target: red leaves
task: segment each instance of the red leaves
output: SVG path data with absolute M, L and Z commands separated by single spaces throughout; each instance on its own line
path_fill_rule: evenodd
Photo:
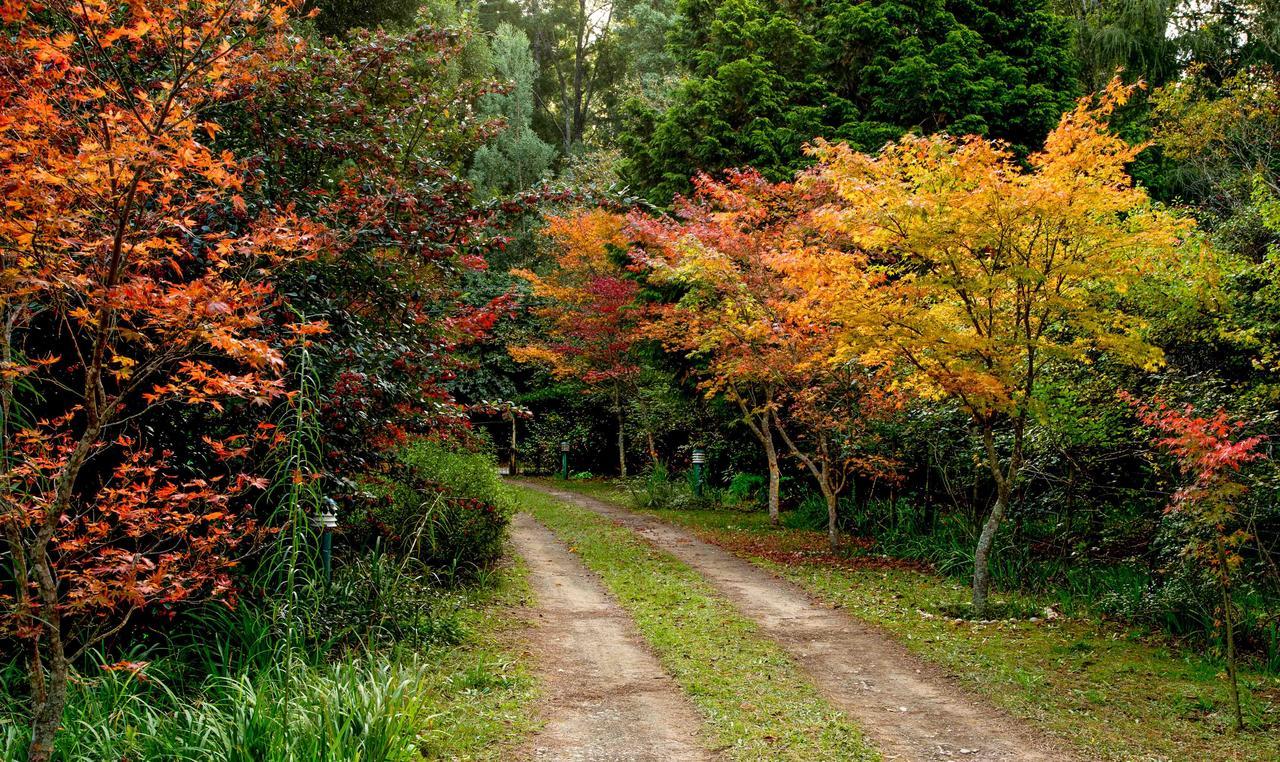
M 132 440 L 122 437 L 114 443 L 126 451 L 101 488 L 73 503 L 56 517 L 58 529 L 51 550 L 64 592 L 59 607 L 64 616 L 102 617 L 116 611 L 143 608 L 161 603 L 170 604 L 198 597 L 223 597 L 229 593 L 233 551 L 256 533 L 254 522 L 242 519 L 232 504 L 245 490 L 264 486 L 264 480 L 239 476 L 227 487 L 221 477 L 178 479 L 167 453 L 135 448 Z M 56 476 L 65 470 L 75 446 L 67 430 L 50 423 L 44 429 L 21 432 L 18 438 L 22 449 L 7 485 L 9 499 L 26 509 L 4 516 L 21 533 L 41 524 L 46 510 L 57 509 Z
M 219 127 L 203 120 L 246 81 L 265 37 L 259 22 L 293 3 L 250 0 L 185 0 L 179 3 L 143 3 L 120 0 L 51 0 L 40 3 L 3 1 L 0 18 L 23 21 L 0 38 L 0 102 L 5 105 L 0 127 L 0 241 L 5 241 L 0 289 L 16 347 L 57 345 L 58 356 L 0 370 L 22 381 L 46 418 L 5 443 L 11 464 L 0 484 L 0 500 L 10 507 L 0 518 L 29 559 L 49 559 L 56 586 L 40 586 L 36 575 L 17 581 L 24 600 L 2 612 L 19 635 L 39 637 L 44 626 L 58 626 L 69 640 L 110 630 L 129 611 L 230 594 L 232 555 L 257 529 L 237 516 L 245 492 L 262 487 L 260 478 L 201 472 L 198 457 L 175 462 L 170 453 L 148 448 L 126 432 L 144 431 L 150 406 L 177 401 L 220 408 L 230 397 L 263 404 L 283 394 L 281 353 L 264 335 L 265 314 L 279 299 L 269 284 L 276 269 L 312 255 L 327 242 L 327 230 L 284 206 L 250 221 L 241 193 L 249 170 L 232 153 L 210 147 Z M 205 439 L 213 456 L 226 461 L 246 454 L 248 441 Z M 36 625 L 39 605 L 62 616 L 55 625 Z
M 1174 456 L 1187 482 L 1175 492 L 1170 509 L 1191 510 L 1209 521 L 1219 523 L 1234 510 L 1231 502 L 1246 491 L 1247 487 L 1239 481 L 1237 474 L 1244 465 L 1265 459 L 1266 455 L 1258 449 L 1267 439 L 1262 435 L 1242 437 L 1245 422 L 1232 419 L 1222 408 L 1210 416 L 1197 413 L 1192 405 L 1174 408 L 1157 397 L 1150 403 L 1143 402 L 1126 391 L 1120 391 L 1120 398 L 1134 407 L 1140 420 L 1160 433 L 1153 442 Z
M 533 310 L 548 325 L 545 339 L 525 346 L 508 348 L 512 356 L 519 362 L 536 362 L 549 366 L 556 376 L 577 379 L 589 385 L 611 382 L 630 382 L 640 371 L 630 354 L 634 345 L 642 339 L 641 324 L 647 310 L 636 300 L 641 288 L 618 261 L 618 255 L 629 247 L 624 232 L 625 220 L 620 216 L 597 208 L 549 220 L 547 234 L 557 245 L 557 268 L 544 278 L 527 271 L 515 271 L 532 284 L 534 295 L 545 301 Z

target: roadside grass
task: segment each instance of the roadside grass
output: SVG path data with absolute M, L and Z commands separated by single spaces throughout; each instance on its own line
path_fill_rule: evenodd
M 1116 760 L 1280 760 L 1280 679 L 1256 672 L 1242 671 L 1243 700 L 1248 730 L 1237 735 L 1230 730 L 1230 703 L 1223 664 L 1139 630 L 1085 616 L 1043 616 L 1054 599 L 1020 594 L 1001 596 L 1012 608 L 1038 612 L 1037 618 L 987 622 L 952 619 L 946 613 L 968 602 L 968 587 L 906 563 L 880 557 L 830 555 L 822 533 L 770 527 L 766 516 L 732 511 L 648 510 L 648 514 L 693 530 L 697 535 L 800 585 L 812 594 L 888 631 L 915 653 L 946 668 L 965 686 L 1087 751 L 1090 758 Z M 554 484 L 626 506 L 626 493 L 605 482 Z
M 513 641 L 522 621 L 510 610 L 529 595 L 523 566 L 512 563 L 488 571 L 475 585 L 441 594 L 440 611 L 430 614 L 447 620 L 458 641 L 425 647 L 351 648 L 331 661 L 313 659 L 301 649 L 289 647 L 247 610 L 227 616 L 227 640 L 190 642 L 138 655 L 148 665 L 139 673 L 89 668 L 76 676 L 56 748 L 55 760 L 148 759 L 199 762 L 249 762 L 253 760 L 315 760 L 321 762 L 407 762 L 420 759 L 503 760 L 533 727 L 530 710 L 535 688 L 533 677 L 517 659 Z M 21 708 L 21 672 L 11 663 L 0 670 L 0 760 L 25 758 L 27 719 Z M 184 666 L 202 659 L 217 659 L 197 685 L 184 685 Z M 232 647 L 236 661 L 222 659 Z
M 847 718 L 830 706 L 781 650 L 712 590 L 699 574 L 667 553 L 654 549 L 630 531 L 592 513 L 526 488 L 518 488 L 522 507 L 559 536 L 597 574 L 634 620 L 660 659 L 701 712 L 715 739 L 731 757 L 741 760 L 877 760 L 881 757 Z
M 487 574 L 491 576 L 475 586 L 475 594 L 460 610 L 460 623 L 469 636 L 460 644 L 435 656 L 424 676 L 422 698 L 428 719 L 421 731 L 420 742 L 422 758 L 472 761 L 509 759 L 512 749 L 537 728 L 532 710 L 537 684 L 527 666 L 518 659 L 517 642 L 523 630 L 522 619 L 513 611 L 531 596 L 524 563 L 516 553 L 507 553 L 508 560 Z

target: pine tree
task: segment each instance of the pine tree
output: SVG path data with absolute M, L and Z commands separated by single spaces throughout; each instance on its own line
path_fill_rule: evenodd
M 532 129 L 534 105 L 534 83 L 537 73 L 525 32 L 503 22 L 497 28 L 490 47 L 490 55 L 495 75 L 510 88 L 508 92 L 485 95 L 479 106 L 482 115 L 503 120 L 506 126 L 491 142 L 476 152 L 469 177 L 481 194 L 498 195 L 519 191 L 536 183 L 549 168 L 555 156 L 555 149 L 537 136 Z

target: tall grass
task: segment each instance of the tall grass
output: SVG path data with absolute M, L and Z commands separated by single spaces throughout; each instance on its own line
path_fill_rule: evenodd
M 62 760 L 172 760 L 176 762 L 395 762 L 419 758 L 418 730 L 425 724 L 421 701 L 424 691 L 421 667 L 414 658 L 394 661 L 351 658 L 327 665 L 310 665 L 292 655 L 282 654 L 268 669 L 232 675 L 211 675 L 194 697 L 179 694 L 150 669 L 143 675 L 98 670 L 93 677 L 80 675 L 69 701 L 62 732 L 57 739 L 56 758 Z M 8 710 L 0 718 L 0 758 L 18 760 L 25 752 L 28 731 L 23 717 Z

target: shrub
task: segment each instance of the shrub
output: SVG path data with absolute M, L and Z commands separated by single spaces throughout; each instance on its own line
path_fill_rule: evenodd
M 726 507 L 745 509 L 751 509 L 761 507 L 764 502 L 764 492 L 768 484 L 767 477 L 757 474 L 740 472 L 733 475 L 723 497 L 723 502 Z
M 643 475 L 624 480 L 633 507 L 643 509 L 673 509 L 677 510 L 698 509 L 709 509 L 721 506 L 721 491 L 705 484 L 701 498 L 695 494 L 691 475 L 686 475 L 685 479 L 672 479 L 667 467 L 659 460 Z
M 657 509 L 682 507 L 686 500 L 687 484 L 670 480 L 668 469 L 664 463 L 657 461 L 644 474 L 628 479 L 624 483 L 633 507 L 644 509 Z
M 492 457 L 484 454 L 453 450 L 439 443 L 422 440 L 402 448 L 389 474 L 366 479 L 367 499 L 364 520 L 350 534 L 355 544 L 370 549 L 385 541 L 391 551 L 424 564 L 451 578 L 471 575 L 502 557 L 506 529 L 514 504 L 507 488 L 502 484 Z

